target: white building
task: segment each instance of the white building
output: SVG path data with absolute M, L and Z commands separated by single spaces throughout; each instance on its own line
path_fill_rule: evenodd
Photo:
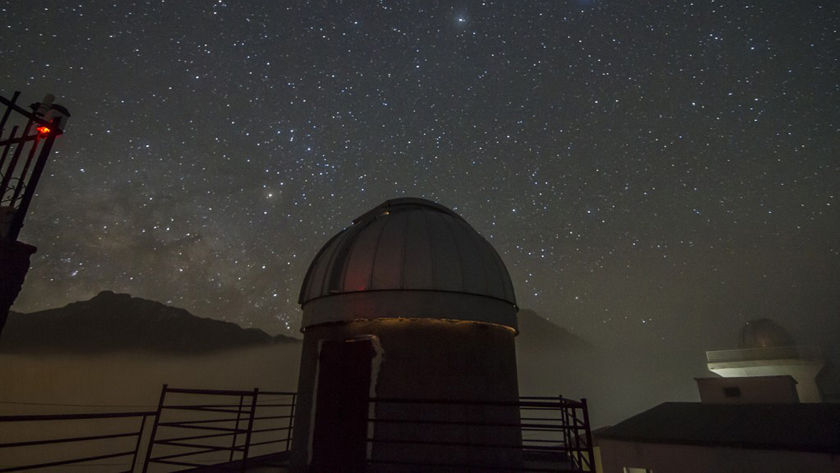
M 742 330 L 739 349 L 707 352 L 708 368 L 722 377 L 696 378 L 702 403 L 669 402 L 661 404 L 615 425 L 594 433 L 603 473 L 840 473 L 840 403 L 821 403 L 815 377 L 823 365 L 815 350 L 797 346 L 787 331 L 766 318 L 747 323 Z
M 741 332 L 739 347 L 735 349 L 707 351 L 707 367 L 711 371 L 725 378 L 738 377 L 773 376 L 788 375 L 794 377 L 800 402 L 821 402 L 822 398 L 816 379 L 825 362 L 814 347 L 796 345 L 793 339 L 787 331 L 769 319 L 758 319 L 746 323 Z

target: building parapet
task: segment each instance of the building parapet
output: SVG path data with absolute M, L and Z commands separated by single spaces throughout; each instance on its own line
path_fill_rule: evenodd
M 794 346 L 784 346 L 753 348 L 718 350 L 706 351 L 707 363 L 719 363 L 762 360 L 785 359 L 814 360 L 818 360 L 822 358 L 820 351 L 817 347 L 809 346 L 796 345 Z

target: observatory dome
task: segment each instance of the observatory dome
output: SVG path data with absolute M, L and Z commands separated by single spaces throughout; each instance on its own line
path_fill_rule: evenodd
M 741 330 L 739 348 L 761 348 L 791 346 L 795 345 L 795 341 L 788 331 L 770 319 L 763 318 L 747 321 Z
M 303 328 L 320 323 L 388 317 L 428 317 L 491 322 L 516 328 L 516 301 L 510 277 L 503 262 L 492 246 L 463 219 L 451 210 L 434 202 L 417 198 L 400 198 L 387 201 L 354 220 L 352 225 L 336 235 L 323 246 L 310 265 L 300 292 L 299 302 L 304 308 Z

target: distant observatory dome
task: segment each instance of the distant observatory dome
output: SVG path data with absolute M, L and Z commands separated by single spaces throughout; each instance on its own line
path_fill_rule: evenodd
M 510 277 L 503 262 L 492 246 L 463 219 L 451 210 L 439 204 L 421 198 L 399 198 L 386 201 L 353 221 L 353 225 L 340 232 L 324 245 L 311 263 L 300 292 L 299 302 L 304 308 L 303 327 L 330 322 L 389 317 L 436 318 L 490 322 L 516 328 L 516 301 Z
M 763 318 L 746 322 L 741 330 L 739 348 L 761 348 L 791 346 L 795 345 L 795 341 L 788 331 L 770 319 Z

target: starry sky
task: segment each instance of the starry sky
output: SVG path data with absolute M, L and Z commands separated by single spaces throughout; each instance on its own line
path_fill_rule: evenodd
M 183 307 L 198 315 L 223 319 L 275 333 L 297 332 L 300 315 L 296 297 L 309 262 L 324 241 L 388 197 L 415 196 L 434 200 L 457 211 L 496 247 L 512 274 L 520 307 L 529 308 L 595 343 L 647 345 L 698 343 L 721 349 L 735 345 L 738 329 L 746 320 L 770 316 L 807 342 L 825 343 L 840 334 L 840 41 L 837 1 L 778 1 L 678 0 L 665 2 L 592 0 L 442 1 L 331 0 L 287 2 L 214 0 L 30 2 L 0 1 L 0 93 L 9 98 L 18 89 L 26 105 L 51 92 L 73 113 L 64 136 L 59 138 L 20 239 L 39 248 L 15 310 L 29 311 L 58 306 L 110 289 Z

